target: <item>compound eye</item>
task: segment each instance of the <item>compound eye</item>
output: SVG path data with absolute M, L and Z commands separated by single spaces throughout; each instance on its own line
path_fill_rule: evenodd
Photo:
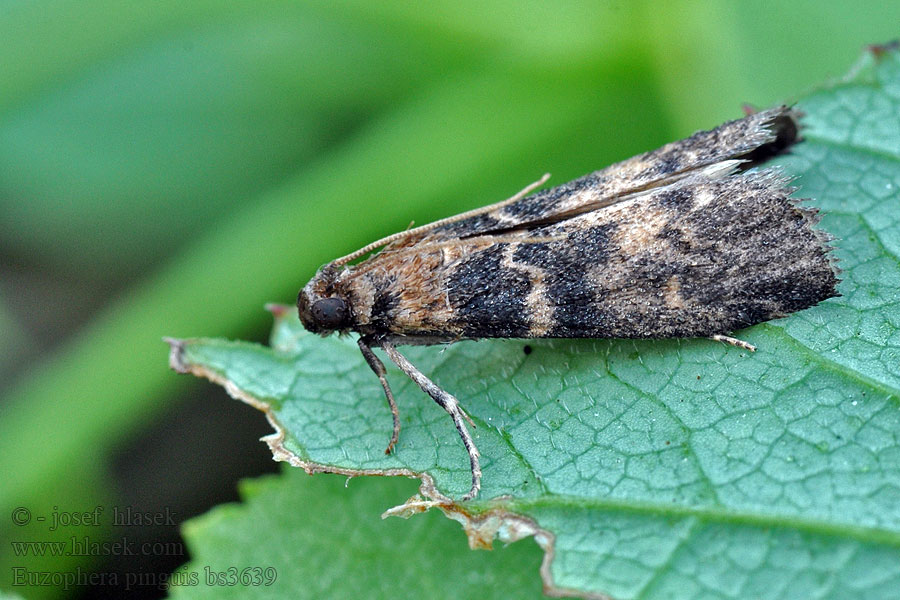
M 341 328 L 345 325 L 348 315 L 348 308 L 346 302 L 340 298 L 333 297 L 316 300 L 311 307 L 312 316 L 323 328 L 330 329 L 337 329 Z

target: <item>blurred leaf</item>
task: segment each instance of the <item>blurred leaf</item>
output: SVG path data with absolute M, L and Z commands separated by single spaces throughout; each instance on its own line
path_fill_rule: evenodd
M 868 54 L 848 79 L 799 103 L 808 116 L 807 141 L 782 162 L 799 180 L 803 194 L 828 210 L 821 227 L 834 234 L 842 271 L 841 296 L 785 319 L 756 326 L 739 334 L 761 349 L 753 355 L 706 340 L 628 341 L 527 341 L 533 352 L 523 352 L 526 341 L 461 342 L 444 350 L 416 347 L 406 350 L 412 361 L 458 397 L 479 426 L 474 437 L 483 457 L 484 486 L 479 500 L 443 510 L 468 523 L 471 540 L 498 532 L 468 518 L 492 514 L 512 527 L 519 515 L 532 519 L 543 532 L 538 540 L 554 552 L 548 585 L 618 598 L 890 597 L 900 586 L 900 445 L 894 432 L 900 430 L 900 266 L 897 261 L 900 165 L 900 53 Z M 395 369 L 389 369 L 405 427 L 394 455 L 384 456 L 390 421 L 379 386 L 351 339 L 322 339 L 304 332 L 291 312 L 279 313 L 272 349 L 241 342 L 190 340 L 175 347 L 174 364 L 228 386 L 232 393 L 264 409 L 285 437 L 269 439 L 278 457 L 309 468 L 355 473 L 428 473 L 440 493 L 459 498 L 469 487 L 468 460 L 448 417 Z
M 353 85 L 351 73 L 330 72 L 329 68 L 367 59 L 353 46 L 360 44 L 367 46 L 373 59 L 395 45 L 375 28 L 354 26 L 348 29 L 338 26 L 334 17 L 314 3 L 299 3 L 294 0 L 276 0 L 262 5 L 251 0 L 237 0 L 227 3 L 205 0 L 189 2 L 162 0 L 137 7 L 114 0 L 57 0 L 53 2 L 5 3 L 1 8 L 0 37 L 5 59 L 0 65 L 0 78 L 5 84 L 0 90 L 0 114 L 10 113 L 68 81 L 76 79 L 130 53 L 166 40 L 178 39 L 193 32 L 202 40 L 211 33 L 231 30 L 238 34 L 232 58 L 254 59 L 269 52 L 272 62 L 262 66 L 261 78 L 279 70 L 284 62 L 295 63 L 279 50 L 285 42 L 299 44 L 297 51 L 309 50 L 314 60 L 305 73 L 296 73 L 288 78 L 319 74 L 311 80 L 332 92 L 334 84 L 343 81 Z M 347 56 L 339 56 L 340 52 L 317 52 L 332 43 L 347 44 Z M 258 37 L 252 48 L 241 38 L 254 30 L 275 35 Z M 369 66 L 379 72 L 391 72 L 393 65 L 373 63 Z M 187 39 L 181 49 L 187 54 L 194 44 Z M 408 66 L 414 61 L 391 57 Z M 356 75 L 367 78 L 362 68 Z M 240 34 L 241 24 L 246 25 L 246 31 Z M 308 91 L 318 95 L 317 88 Z
M 256 191 L 272 187 L 367 117 L 447 68 L 450 58 L 387 31 L 348 25 L 294 7 L 290 12 L 266 10 L 240 20 L 224 8 L 186 30 L 164 29 L 147 38 L 132 39 L 114 56 L 88 70 L 45 82 L 28 104 L 0 113 L 0 208 L 10 229 L 4 249 L 32 262 L 79 270 L 83 279 L 132 272 L 183 246 L 187 237 Z M 16 42 L 0 37 L 0 50 Z
M 6 378 L 10 364 L 16 364 L 16 356 L 31 350 L 34 340 L 8 308 L 7 301 L 8 292 L 0 286 L 0 377 Z
M 551 4 L 533 0 L 499 0 L 487 3 L 476 0 L 460 0 L 456 2 L 435 4 L 384 2 L 368 2 L 364 0 L 340 0 L 329 4 L 334 13 L 343 12 L 350 18 L 362 18 L 369 22 L 379 22 L 394 27 L 398 25 L 453 49 L 475 45 L 482 53 L 492 54 L 530 68 L 565 68 L 575 65 L 583 66 L 629 42 L 640 30 L 632 27 L 632 11 L 629 4 L 575 0 L 560 0 Z
M 415 486 L 403 481 L 369 478 L 347 482 L 340 477 L 310 477 L 296 470 L 280 476 L 242 483 L 243 505 L 224 505 L 184 526 L 193 561 L 176 573 L 172 581 L 188 583 L 171 589 L 172 598 L 371 598 L 412 599 L 423 598 L 515 598 L 540 596 L 541 584 L 537 572 L 541 553 L 535 546 L 523 544 L 498 549 L 490 555 L 471 553 L 456 525 L 434 514 L 406 523 L 395 519 L 381 520 L 378 516 L 385 505 L 412 492 Z M 226 573 L 233 567 L 239 574 L 246 566 L 272 570 L 275 580 L 268 586 L 264 577 L 259 585 L 212 586 L 212 574 Z M 193 586 L 192 573 L 198 584 Z
M 17 497 L 15 505 L 10 506 L 0 529 L 3 551 L 0 555 L 0 570 L 3 574 L 0 585 L 24 594 L 31 600 L 55 598 L 63 591 L 73 594 L 90 586 L 85 577 L 91 573 L 91 569 L 103 560 L 103 556 L 89 554 L 90 544 L 103 544 L 112 533 L 110 507 L 116 503 L 101 457 L 81 455 L 77 478 L 71 477 L 71 470 L 60 464 L 46 473 L 47 477 L 40 485 Z M 66 523 L 66 517 L 75 514 L 94 513 L 99 507 L 101 518 L 98 523 Z M 7 472 L 4 478 L 4 485 L 16 477 L 19 473 Z M 49 584 L 41 579 L 44 573 L 55 579 Z M 27 520 L 20 520 L 23 508 L 27 516 Z
M 718 0 L 676 0 L 663 4 L 656 2 L 639 2 L 637 25 L 645 31 L 646 49 L 653 57 L 658 79 L 668 101 L 667 114 L 680 131 L 693 131 L 700 119 L 702 125 L 711 127 L 733 116 L 735 100 L 766 107 L 775 97 L 787 102 L 796 100 L 804 92 L 837 74 L 836 68 L 866 45 L 878 41 L 888 41 L 899 36 L 900 4 L 883 2 L 846 3 L 815 0 L 798 0 L 789 4 L 775 0 L 759 0 L 752 2 L 733 2 Z M 783 97 L 790 90 L 792 97 Z

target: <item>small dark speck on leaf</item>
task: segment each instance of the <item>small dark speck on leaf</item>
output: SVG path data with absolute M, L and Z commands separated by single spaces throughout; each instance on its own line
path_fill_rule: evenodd
M 523 347 L 523 351 L 525 355 L 528 355 L 532 353 L 532 348 L 530 345 L 526 345 Z

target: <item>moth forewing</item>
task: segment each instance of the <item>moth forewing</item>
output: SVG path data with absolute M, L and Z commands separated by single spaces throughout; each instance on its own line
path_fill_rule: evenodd
M 816 228 L 817 214 L 791 198 L 787 178 L 774 169 L 749 170 L 797 141 L 796 113 L 782 106 L 725 124 L 529 197 L 530 186 L 509 200 L 385 238 L 323 267 L 298 295 L 299 316 L 307 330 L 324 335 L 337 331 L 358 333 L 360 350 L 382 384 L 395 423 L 388 452 L 400 436 L 397 408 L 381 362 L 370 348 L 379 347 L 408 376 L 450 414 L 469 455 L 473 483 L 463 500 L 473 498 L 480 488 L 479 454 L 464 422 L 471 421 L 453 396 L 437 386 L 398 352 L 395 346 L 487 338 L 642 338 L 709 337 L 743 345 L 726 333 L 801 310 L 836 294 L 837 277 L 829 253 L 828 236 Z M 383 245 L 385 249 L 356 265 L 346 264 Z

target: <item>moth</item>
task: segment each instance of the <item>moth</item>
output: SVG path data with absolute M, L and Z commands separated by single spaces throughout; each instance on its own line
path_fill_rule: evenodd
M 476 497 L 481 485 L 480 455 L 465 424 L 475 425 L 454 397 L 423 374 L 396 349 L 398 345 L 447 343 L 488 338 L 678 338 L 709 337 L 753 350 L 751 345 L 726 335 L 730 332 L 804 309 L 836 295 L 837 273 L 830 254 L 829 236 L 817 227 L 817 211 L 790 197 L 789 179 L 775 168 L 754 168 L 799 140 L 798 113 L 784 106 L 746 116 L 597 171 L 555 188 L 529 195 L 548 175 L 505 201 L 391 235 L 323 266 L 298 294 L 298 314 L 306 330 L 320 335 L 356 332 L 361 353 L 380 381 L 393 417 L 393 431 L 385 453 L 391 453 L 401 433 L 398 411 L 382 362 L 371 349 L 378 348 L 450 415 L 470 458 L 471 486 L 463 501 Z M 379 248 L 384 249 L 361 262 L 350 264 Z

